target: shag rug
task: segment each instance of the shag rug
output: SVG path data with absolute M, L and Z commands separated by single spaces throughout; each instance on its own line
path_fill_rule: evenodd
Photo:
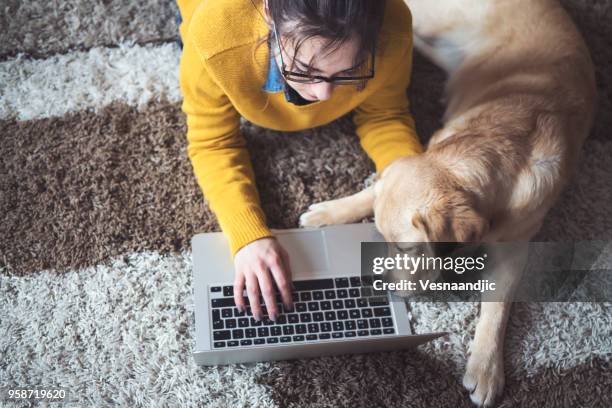
M 0 386 L 63 386 L 70 390 L 74 406 L 337 407 L 471 407 L 467 393 L 460 384 L 479 309 L 476 303 L 421 303 L 408 305 L 415 332 L 448 331 L 450 335 L 410 351 L 329 357 L 304 360 L 203 368 L 195 365 L 191 353 L 194 342 L 194 324 L 190 240 L 195 233 L 219 229 L 201 194 L 186 154 L 186 123 L 180 108 L 176 5 L 167 1 L 80 0 L 61 2 L 4 0 L 0 9 L 0 318 Z M 506 387 L 500 407 L 612 407 L 612 321 L 610 303 L 516 303 L 510 319 L 505 349 Z M 375 169 L 358 144 L 350 118 L 345 117 L 325 127 L 286 135 L 243 122 L 268 223 L 275 228 L 297 227 L 298 216 L 311 203 L 356 193 Z M 612 0 L 563 1 L 586 37 L 598 70 L 599 112 L 594 130 L 585 145 L 578 175 L 548 216 L 536 240 L 612 240 Z M 423 141 L 440 125 L 442 73 L 417 54 L 410 94 L 413 112 Z

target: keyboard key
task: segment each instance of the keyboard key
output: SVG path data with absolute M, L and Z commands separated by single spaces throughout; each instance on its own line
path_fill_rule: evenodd
M 212 316 L 213 320 L 220 320 L 221 318 L 221 314 L 220 309 L 212 309 Z
M 348 296 L 348 291 L 345 289 L 341 289 L 337 290 L 337 297 L 340 298 L 347 298 Z
M 388 305 L 389 303 L 387 297 L 381 296 L 377 296 L 379 297 L 373 297 L 369 298 L 369 302 L 370 306 L 379 306 Z
M 333 330 L 336 331 L 343 331 L 344 329 L 344 323 L 339 321 L 335 321 L 334 323 L 333 321 Z
M 324 321 L 324 316 L 322 312 L 316 312 L 312 314 L 313 321 L 315 322 L 319 322 Z
M 284 337 L 280 337 L 280 342 L 283 343 L 289 342 L 291 341 L 291 337 L 289 336 L 282 336 Z
M 360 277 L 350 277 L 350 286 L 353 287 L 357 287 L 361 285 L 361 281 Z
M 306 302 L 312 300 L 311 293 L 309 292 L 301 292 L 300 295 L 300 299 L 302 302 Z
M 348 331 L 344 333 L 345 337 L 355 337 L 356 335 L 355 331 Z
M 257 345 L 265 344 L 265 339 L 263 338 L 257 338 L 253 340 L 253 342 L 256 346 Z
M 332 303 L 333 308 L 336 309 L 342 309 L 344 308 L 344 304 L 342 300 L 334 300 Z
M 241 346 L 245 346 L 252 345 L 252 340 L 246 339 L 242 340 L 241 339 L 240 344 Z
M 241 312 L 241 311 L 237 309 L 239 308 L 234 308 L 233 311 L 234 317 L 238 317 L 245 316 L 246 313 L 245 312 Z
M 357 332 L 358 336 L 367 336 L 369 333 L 369 331 L 367 330 L 360 330 Z
M 318 333 L 319 331 L 319 325 L 316 323 L 312 323 L 308 324 L 308 332 L 311 333 Z
M 261 327 L 257 329 L 258 337 L 265 337 L 269 336 L 269 331 L 268 327 Z
M 346 310 L 340 310 L 336 312 L 338 320 L 344 320 L 348 319 L 348 311 Z
M 226 319 L 225 322 L 226 328 L 235 328 L 237 327 L 237 323 L 235 318 L 234 320 L 233 318 L 231 319 Z
M 367 329 L 369 328 L 368 321 L 364 319 L 361 319 L 357 320 L 357 325 L 358 329 Z
M 317 335 L 315 334 L 309 334 L 305 336 L 307 341 L 317 340 Z
M 346 330 L 354 330 L 356 329 L 356 325 L 355 321 L 349 320 L 344 322 Z
M 322 291 L 314 291 L 312 294 L 313 301 L 314 300 L 322 300 L 324 299 L 324 295 Z
M 319 339 L 330 339 L 331 336 L 330 333 L 320 333 L 319 335 Z
M 274 325 L 274 321 L 272 321 L 269 317 L 265 317 L 262 321 L 264 325 L 269 326 Z
M 293 341 L 304 341 L 304 339 L 305 339 L 303 335 L 296 335 L 292 337 Z
M 295 311 L 299 313 L 304 312 L 308 309 L 307 308 L 306 303 L 305 303 L 300 302 L 295 304 Z
M 387 317 L 382 319 L 382 323 L 383 327 L 389 327 L 393 326 L 393 321 L 392 319 Z
M 345 307 L 345 308 L 349 309 L 354 308 L 356 307 L 355 300 L 353 299 L 347 299 L 344 301 Z
M 325 319 L 325 320 L 330 321 L 336 320 L 336 313 L 333 311 L 328 311 L 324 313 Z
M 233 316 L 232 309 L 230 308 L 224 308 L 223 310 L 222 308 L 222 313 L 221 313 L 223 318 L 231 318 Z
M 220 292 L 222 290 L 220 286 L 212 286 L 214 287 L 210 287 L 210 292 Z
M 360 298 L 358 299 L 357 300 L 357 305 L 359 308 L 363 308 L 368 307 L 368 304 L 366 299 Z
M 285 324 L 287 321 L 287 316 L 284 314 L 283 314 L 279 316 L 278 315 L 276 323 L 279 324 Z
M 349 290 L 349 296 L 353 298 L 360 297 L 360 292 L 358 288 L 352 288 L 350 289 Z
M 337 288 L 344 288 L 349 287 L 349 282 L 348 278 L 335 278 L 335 283 Z
M 308 313 L 301 313 L 300 316 L 300 322 L 303 323 L 308 323 L 312 321 L 311 315 Z
M 391 314 L 390 308 L 388 307 L 376 307 L 378 308 L 373 308 L 373 310 L 374 316 L 378 317 L 385 316 L 390 316 Z
M 246 307 L 247 311 L 246 312 L 247 316 L 253 316 L 253 314 L 250 306 L 248 306 Z
M 233 297 L 234 293 L 233 292 L 233 286 L 224 286 L 223 289 L 223 295 L 226 297 Z
M 231 340 L 233 341 L 228 341 L 227 344 L 228 347 L 235 347 L 239 345 L 239 342 L 236 340 Z
M 293 281 L 294 286 L 296 291 L 312 290 L 331 289 L 334 287 L 332 279 L 317 279 L 313 280 Z
M 280 336 L 282 333 L 282 328 L 279 326 L 274 326 L 270 328 L 270 334 L 273 336 Z
M 294 327 L 290 325 L 285 325 L 287 326 L 283 326 L 283 334 L 286 335 L 290 335 L 294 334 Z
M 364 318 L 369 318 L 373 316 L 373 314 L 372 309 L 368 308 L 363 308 L 362 310 L 361 308 L 361 313 Z
M 353 319 L 359 319 L 361 316 L 360 311 L 357 309 L 351 309 L 349 312 L 349 316 Z
M 249 327 L 249 319 L 247 318 L 242 318 L 238 319 L 238 327 Z
M 242 329 L 236 329 L 232 331 L 232 338 L 235 339 L 240 339 L 244 338 L 244 333 Z
M 333 290 L 327 290 L 323 293 L 325 293 L 325 299 L 335 299 L 336 297 L 335 291 Z
M 373 318 L 369 319 L 369 324 L 371 328 L 380 328 L 381 326 L 381 322 L 379 318 Z
M 216 348 L 225 347 L 225 345 L 226 345 L 224 341 L 220 341 L 218 342 L 214 342 L 214 347 Z
M 381 335 L 382 333 L 383 332 L 379 329 L 372 329 L 371 331 L 370 329 L 370 334 L 373 335 Z
M 256 329 L 252 328 L 251 328 L 245 330 L 245 337 L 248 338 L 252 338 L 256 337 Z
M 333 333 L 332 334 L 332 338 L 340 338 L 344 337 L 343 333 L 341 332 L 335 332 Z
M 292 298 L 293 302 L 295 302 L 299 301 L 299 296 L 297 292 L 292 292 Z
M 269 337 L 266 339 L 266 343 L 271 344 L 280 342 L 278 341 L 280 340 L 276 337 Z
M 320 323 L 320 327 L 322 332 L 328 332 L 332 331 L 332 328 L 331 323 L 327 322 L 322 322 L 324 323 Z
M 384 334 L 393 334 L 394 332 L 394 328 L 390 327 L 388 328 L 384 328 L 383 330 Z
M 213 329 L 216 330 L 223 329 L 224 327 L 224 325 L 223 320 L 213 320 Z
M 319 310 L 319 306 L 318 302 L 309 302 L 308 305 L 308 310 L 311 311 L 317 311 Z
M 371 287 L 362 287 L 361 290 L 361 296 L 365 298 L 367 298 L 373 296 L 373 291 Z
M 307 332 L 307 328 L 305 324 L 299 324 L 295 326 L 295 330 L 297 334 L 304 334 Z
M 262 321 L 258 321 L 251 317 L 250 320 L 250 325 L 253 326 L 258 327 L 256 326 L 261 326 L 263 325 Z
M 288 315 L 287 319 L 289 323 L 297 323 L 299 322 L 299 318 L 298 314 L 294 314 L 296 313 Z
M 332 305 L 331 302 L 327 301 L 322 301 L 321 300 L 320 305 L 321 310 L 325 311 L 326 310 L 330 310 L 332 309 Z

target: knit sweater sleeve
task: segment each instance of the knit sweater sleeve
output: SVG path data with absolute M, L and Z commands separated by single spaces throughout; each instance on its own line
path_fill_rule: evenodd
M 411 114 L 409 102 L 406 92 L 410 83 L 412 64 L 412 44 L 410 40 L 394 70 L 388 77 L 383 87 L 366 100 L 357 108 L 353 119 L 356 125 L 356 132 L 363 148 L 375 164 L 377 172 L 381 172 L 390 163 L 400 157 L 414 155 L 422 153 L 424 149 L 416 133 L 414 120 Z
M 232 256 L 242 247 L 255 239 L 273 235 L 267 226 L 255 182 L 255 178 L 245 139 L 240 132 L 240 117 L 227 96 L 211 76 L 206 65 L 206 59 L 200 55 L 193 41 L 186 38 L 180 63 L 179 80 L 183 96 L 182 111 L 186 114 L 187 124 L 187 152 L 197 181 L 211 209 L 215 214 L 222 230 L 228 238 Z

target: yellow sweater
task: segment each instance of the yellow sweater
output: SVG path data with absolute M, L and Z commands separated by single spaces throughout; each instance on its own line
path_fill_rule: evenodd
M 183 21 L 180 27 L 180 34 L 184 44 L 180 64 L 180 86 L 184 99 L 181 110 L 186 114 L 188 153 L 196 178 L 205 198 L 229 241 L 232 255 L 249 242 L 272 235 L 261 208 L 249 154 L 239 128 L 240 116 L 261 127 L 283 131 L 297 131 L 324 125 L 353 110 L 357 134 L 364 150 L 373 161 L 378 172 L 398 157 L 421 153 L 423 149 L 417 137 L 406 94 L 411 75 L 412 53 L 411 15 L 402 0 L 389 0 L 379 40 L 375 76 L 361 92 L 350 86 L 337 86 L 330 99 L 300 106 L 287 102 L 283 92 L 267 93 L 261 89 L 267 75 L 269 51 L 265 41 L 257 47 L 259 40 L 267 36 L 268 28 L 261 15 L 263 6 L 261 0 L 255 1 L 256 9 L 249 0 L 177 0 Z

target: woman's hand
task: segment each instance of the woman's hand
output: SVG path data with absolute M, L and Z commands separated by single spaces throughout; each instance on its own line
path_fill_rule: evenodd
M 246 245 L 239 250 L 234 257 L 235 270 L 234 291 L 234 298 L 237 308 L 242 311 L 246 310 L 243 294 L 246 282 L 247 293 L 252 312 L 255 319 L 259 320 L 263 318 L 262 309 L 259 302 L 260 288 L 270 319 L 275 321 L 280 312 L 277 306 L 275 289 L 272 277 L 280 291 L 284 306 L 288 310 L 293 310 L 292 293 L 291 272 L 289 268 L 289 258 L 287 252 L 283 249 L 275 238 L 261 238 Z

